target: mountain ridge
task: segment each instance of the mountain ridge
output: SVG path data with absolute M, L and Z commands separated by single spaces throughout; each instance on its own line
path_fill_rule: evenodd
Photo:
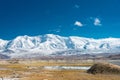
M 62 55 L 72 55 L 84 54 L 88 54 L 95 53 L 93 54 L 102 53 L 119 53 L 120 47 L 120 38 L 110 38 L 100 39 L 88 38 L 76 36 L 73 36 L 65 37 L 53 34 L 44 34 L 46 35 L 32 36 L 26 36 L 28 35 L 23 36 L 19 36 L 15 38 L 12 40 L 4 40 L 0 39 L 0 54 L 3 54 L 12 57 L 17 57 L 26 55 L 30 56 L 35 54 L 37 57 L 37 53 L 39 55 L 53 55 L 51 54 L 61 55 L 56 53 L 62 53 Z

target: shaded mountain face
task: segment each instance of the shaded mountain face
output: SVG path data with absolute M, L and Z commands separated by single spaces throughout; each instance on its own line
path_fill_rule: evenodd
M 6 55 L 0 54 L 0 59 L 9 59 L 10 57 Z
M 91 54 L 108 53 L 119 53 L 120 51 L 120 38 L 114 38 L 98 39 L 87 38 L 75 36 L 64 37 L 57 35 L 51 34 L 47 34 L 45 35 L 35 36 L 31 37 L 26 35 L 24 36 L 19 36 L 12 40 L 8 40 L 10 41 L 0 39 L 0 54 L 3 54 L 12 57 L 22 57 L 26 55 L 26 57 L 33 56 L 31 57 L 39 56 L 56 55 L 74 55 L 87 54 Z

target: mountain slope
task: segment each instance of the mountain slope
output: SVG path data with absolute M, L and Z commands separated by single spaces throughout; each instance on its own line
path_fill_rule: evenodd
M 88 54 L 109 53 L 119 53 L 120 51 L 120 38 L 112 38 L 100 39 L 96 39 L 80 37 L 76 36 L 64 37 L 58 35 L 50 34 L 45 34 L 47 35 L 43 35 L 31 37 L 26 35 L 24 36 L 19 36 L 12 40 L 8 40 L 10 41 L 0 39 L 0 53 L 11 57 L 21 57 L 25 56 L 25 55 L 29 57 L 30 56 L 34 57 L 34 56 L 56 55 L 75 55 L 84 54 Z

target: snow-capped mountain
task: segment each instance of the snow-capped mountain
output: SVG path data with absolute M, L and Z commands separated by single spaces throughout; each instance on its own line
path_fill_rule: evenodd
M 7 45 L 8 41 L 6 40 L 4 40 L 0 39 L 0 50 L 6 49 L 5 48 Z
M 31 37 L 26 35 L 24 36 L 19 36 L 12 40 L 4 40 L 0 39 L 0 54 L 6 55 L 12 57 L 30 56 L 52 55 L 70 55 L 87 54 L 85 53 L 89 54 L 106 53 L 119 53 L 120 51 L 120 38 L 113 38 L 99 39 L 87 38 L 75 36 L 63 37 L 58 35 L 50 34 L 45 34 L 47 35 L 43 35 Z

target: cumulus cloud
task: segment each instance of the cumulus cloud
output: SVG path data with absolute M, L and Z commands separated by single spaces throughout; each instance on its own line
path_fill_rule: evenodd
M 75 21 L 74 25 L 77 26 L 82 27 L 84 25 L 79 21 Z
M 99 18 L 95 18 L 94 21 L 94 25 L 97 26 L 101 26 L 102 25 L 100 19 Z

